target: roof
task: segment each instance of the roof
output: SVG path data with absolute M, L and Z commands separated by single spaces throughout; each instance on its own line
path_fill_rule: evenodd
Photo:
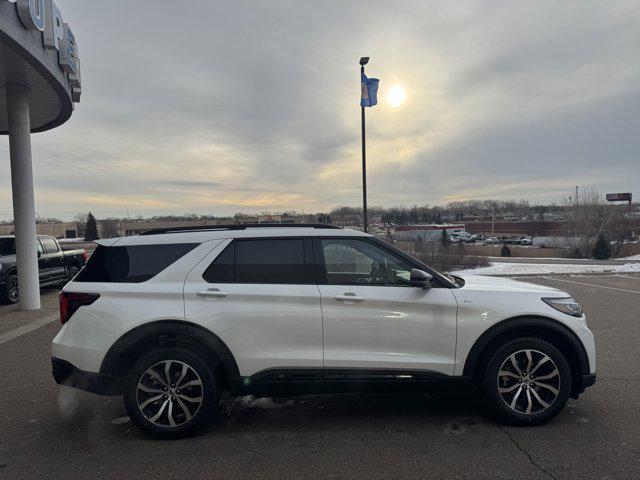
M 207 241 L 219 239 L 242 238 L 287 237 L 352 237 L 356 236 L 369 237 L 369 234 L 355 230 L 335 228 L 315 228 L 311 226 L 283 226 L 279 227 L 271 226 L 247 226 L 242 229 L 227 229 L 178 231 L 171 233 L 164 233 L 141 235 L 100 240 L 96 241 L 99 245 L 111 246 L 116 244 L 120 246 L 137 245 L 168 244 L 173 243 L 202 243 Z

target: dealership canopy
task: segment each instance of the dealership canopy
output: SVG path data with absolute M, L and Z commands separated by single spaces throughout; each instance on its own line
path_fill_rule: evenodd
M 9 134 L 15 232 L 16 236 L 17 270 L 21 309 L 35 309 L 40 307 L 38 272 L 38 265 L 30 133 L 45 131 L 60 125 L 70 118 L 75 103 L 79 102 L 81 93 L 80 64 L 75 36 L 53 0 L 0 0 L 0 134 Z

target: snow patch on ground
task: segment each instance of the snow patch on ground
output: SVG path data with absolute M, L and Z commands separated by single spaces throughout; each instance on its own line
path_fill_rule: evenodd
M 636 254 L 638 255 L 635 255 L 624 257 L 619 258 L 619 260 L 640 260 L 640 254 Z
M 596 273 L 632 273 L 636 272 L 640 273 L 640 263 L 629 263 L 622 265 L 601 265 L 596 264 L 590 265 L 568 264 L 539 264 L 517 263 L 491 263 L 490 266 L 471 269 L 462 270 L 450 273 L 461 276 L 468 275 L 526 275 L 555 274 L 573 274 Z

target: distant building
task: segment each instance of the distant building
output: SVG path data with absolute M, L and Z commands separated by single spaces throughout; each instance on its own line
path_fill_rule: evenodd
M 437 241 L 443 229 L 450 235 L 455 234 L 465 233 L 465 224 L 428 224 L 426 225 L 407 225 L 395 227 L 395 237 L 400 240 L 415 241 Z
M 331 221 L 334 225 L 342 227 L 362 227 L 362 216 L 359 214 L 342 214 L 338 215 L 334 214 L 331 217 Z
M 78 230 L 76 222 L 59 222 L 55 223 L 36 223 L 36 235 L 50 235 L 59 238 L 74 238 L 78 237 Z M 15 234 L 15 226 L 12 224 L 2 224 L 0 227 L 0 235 L 11 235 Z
M 567 225 L 560 222 L 545 221 L 535 222 L 497 221 L 493 223 L 490 221 L 474 222 L 465 223 L 466 230 L 472 234 L 478 234 L 491 235 L 493 231 L 497 235 L 530 236 L 534 237 L 541 236 L 556 237 L 563 236 L 567 236 Z

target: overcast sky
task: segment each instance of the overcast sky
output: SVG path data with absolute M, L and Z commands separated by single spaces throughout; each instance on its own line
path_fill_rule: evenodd
M 372 57 L 366 73 L 380 79 L 380 104 L 367 110 L 369 205 L 436 204 L 467 198 L 527 199 L 533 202 L 561 202 L 576 185 L 595 186 L 602 192 L 640 190 L 640 2 L 487 1 L 483 2 L 268 1 L 56 0 L 78 38 L 84 94 L 71 119 L 59 128 L 32 136 L 37 209 L 40 215 L 69 219 L 79 212 L 92 210 L 97 217 L 124 216 L 126 204 L 132 215 L 197 213 L 224 214 L 270 210 L 323 211 L 337 205 L 361 204 L 359 79 L 358 60 L 363 54 Z M 12 218 L 8 141 L 4 136 L 0 150 L 0 219 Z M 401 107 L 392 108 L 383 96 L 393 83 L 405 87 L 408 99 Z

